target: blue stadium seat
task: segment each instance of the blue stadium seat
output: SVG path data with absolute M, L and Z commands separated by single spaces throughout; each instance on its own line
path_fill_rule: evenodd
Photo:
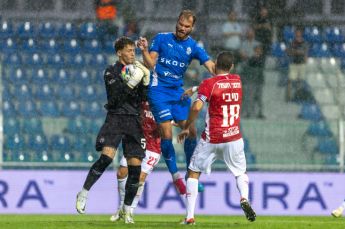
M 84 86 L 80 88 L 79 96 L 81 100 L 85 101 L 85 102 L 89 101 L 89 102 L 97 100 L 98 97 L 97 88 L 91 85 L 85 85 L 85 88 Z
M 73 78 L 74 78 L 74 82 L 75 82 L 79 85 L 83 86 L 84 87 L 89 85 L 92 84 L 92 78 L 88 71 L 84 70 L 80 71 L 82 72 L 77 71 Z
M 320 58 L 330 57 L 331 55 L 331 53 L 329 49 L 327 44 L 325 43 L 322 44 L 316 43 L 315 42 L 309 50 L 309 57 L 313 57 Z
M 86 136 L 77 136 L 75 140 L 73 146 L 73 150 L 76 151 L 84 153 L 86 152 L 93 151 L 94 148 L 92 139 L 90 137 Z
M 104 69 L 107 64 L 107 62 L 106 57 L 102 54 L 96 54 L 98 55 L 94 56 L 93 57 L 89 59 L 88 65 L 93 66 L 100 66 L 98 67 Z
M 277 43 L 273 43 L 272 46 L 271 51 L 271 55 L 275 57 L 282 57 L 286 55 L 286 47 L 285 43 L 281 42 L 282 43 L 275 42 Z
M 19 100 L 27 100 L 25 99 L 30 98 L 32 97 L 31 88 L 28 87 L 27 84 L 22 84 L 15 87 L 14 92 L 14 96 L 17 100 L 21 101 Z
M 77 118 L 78 119 L 69 119 L 68 121 L 67 128 L 67 132 L 72 134 L 78 136 L 81 134 L 87 134 L 89 131 L 88 125 L 85 119 L 81 119 Z
M 68 60 L 66 64 L 70 65 L 70 67 L 75 68 L 81 68 L 85 67 L 85 60 L 83 55 L 81 54 L 77 54 L 75 55 L 70 55 L 68 56 Z
M 94 118 L 90 123 L 89 129 L 91 134 L 96 135 L 99 131 L 104 121 L 104 120 L 99 118 L 95 120 Z
M 53 38 L 52 38 L 48 40 L 44 40 L 42 43 L 41 47 L 42 51 L 45 51 L 43 52 L 51 54 L 55 54 L 59 52 L 60 52 L 60 47 L 57 41 Z
M 65 53 L 70 54 L 76 54 L 80 53 L 81 50 L 79 42 L 77 39 L 73 39 L 69 40 L 66 39 L 64 43 L 64 49 Z
M 16 151 L 23 150 L 25 148 L 26 144 L 25 140 L 23 136 L 17 133 L 13 135 L 7 135 L 5 136 L 4 149 L 7 150 L 11 150 Z
M 41 84 L 36 86 L 35 94 L 35 98 L 38 100 L 43 101 L 48 101 L 55 100 L 55 97 L 54 90 L 50 84 Z
M 73 24 L 69 22 L 68 22 L 64 24 L 60 27 L 60 28 L 58 32 L 58 36 L 62 39 L 68 39 L 77 38 L 78 34 L 78 30 L 76 26 Z
M 79 102 L 73 101 L 68 101 L 70 102 L 65 102 L 62 107 L 62 109 L 61 111 L 63 116 L 66 117 L 70 118 L 74 118 L 81 115 L 80 107 Z
M 45 84 L 49 83 L 50 80 L 48 74 L 45 69 L 41 68 L 37 68 L 39 69 L 34 69 L 32 73 L 32 77 L 31 80 L 34 84 L 38 85 Z
M 3 21 L 0 25 L 0 39 L 7 39 L 13 36 L 14 34 L 13 27 L 12 23 L 5 21 Z
M 53 135 L 50 140 L 50 144 L 51 150 L 62 151 L 69 151 L 71 150 L 71 146 L 69 138 L 65 137 L 67 136 L 59 135 Z
M 332 136 L 332 132 L 330 131 L 328 126 L 326 122 L 323 120 L 321 120 L 317 122 L 312 122 L 309 126 L 307 130 L 307 134 L 311 136 L 322 137 L 330 137 Z
M 97 102 L 92 102 L 91 104 L 89 103 L 85 104 L 84 108 L 82 112 L 85 117 L 91 118 L 95 118 L 102 117 L 104 114 L 103 106 L 102 106 Z
M 42 151 L 47 150 L 48 146 L 47 140 L 45 135 L 43 134 L 38 133 L 36 134 L 30 134 L 29 136 L 28 145 L 29 149 L 36 151 Z
M 28 53 L 34 53 L 38 51 L 38 48 L 36 42 L 33 38 L 29 38 L 25 40 L 22 43 L 21 51 Z
M 26 64 L 32 65 L 34 66 L 38 66 L 43 64 L 43 61 L 41 55 L 38 53 L 34 53 L 32 54 L 33 55 L 29 54 L 27 59 L 26 60 Z
M 341 30 L 337 27 L 328 27 L 325 29 L 324 40 L 327 42 L 331 44 L 336 43 L 341 43 L 345 41 Z
M 3 125 L 3 130 L 6 136 L 7 135 L 13 135 L 17 133 L 19 133 L 20 129 L 20 122 L 14 118 L 12 117 L 10 117 L 5 120 L 4 121 Z
M 4 55 L 3 60 L 3 65 L 7 65 L 13 67 L 15 67 L 21 65 L 22 59 L 21 61 L 21 56 L 19 54 L 15 53 L 8 53 Z
M 36 32 L 34 26 L 31 22 L 25 22 L 21 24 L 18 27 L 17 33 L 19 38 L 23 39 L 27 38 L 34 37 L 36 36 Z
M 46 22 L 39 25 L 39 27 L 38 31 L 39 31 L 38 35 L 43 38 L 55 38 L 57 36 L 57 32 L 54 24 L 49 22 Z
M 25 84 L 28 84 L 28 79 L 26 71 L 23 70 L 25 69 L 20 68 L 16 68 L 11 71 L 11 77 L 9 79 L 10 82 L 17 86 Z
M 63 86 L 71 83 L 72 82 L 71 77 L 70 71 L 62 68 L 60 69 L 52 75 L 52 77 L 51 81 L 53 82 L 57 85 L 63 85 Z
M 13 98 L 13 96 L 8 86 L 6 86 L 4 79 L 2 83 L 3 83 L 3 85 L 2 100 L 6 101 L 8 100 L 12 100 Z
M 36 117 L 32 118 L 26 119 L 23 120 L 23 125 L 22 129 L 23 133 L 30 134 L 41 134 L 43 133 L 43 129 L 42 120 L 40 118 Z
M 321 153 L 328 154 L 338 154 L 339 150 L 337 144 L 337 143 L 334 139 L 330 138 L 324 139 L 325 138 L 320 138 L 318 142 L 318 144 L 315 149 L 316 150 Z
M 11 53 L 15 53 L 17 50 L 17 44 L 16 44 L 14 39 L 10 38 L 9 38 L 5 41 L 7 42 L 1 42 L 0 47 L 3 53 L 7 54 Z
M 110 40 L 106 40 L 108 41 L 105 41 L 104 46 L 104 51 L 108 53 L 108 54 L 112 54 L 115 53 L 114 46 L 114 41 Z
M 317 27 L 313 26 L 315 27 L 306 27 L 304 31 L 304 38 L 307 42 L 314 43 L 321 43 L 322 41 L 322 36 L 320 31 Z
M 40 104 L 39 109 L 39 113 L 40 111 L 41 116 L 54 117 L 59 117 L 60 115 L 58 104 L 54 101 L 42 101 Z
M 302 108 L 300 112 L 299 117 L 306 120 L 317 121 L 318 121 L 322 119 L 322 115 L 319 107 L 315 104 L 312 104 L 306 103 L 302 105 Z
M 345 43 L 341 44 L 337 44 L 333 45 L 332 52 L 335 57 L 344 58 L 345 58 Z
M 49 55 L 48 54 L 47 60 L 47 64 L 51 66 L 52 67 L 63 67 L 65 62 L 63 56 L 59 55 L 61 54 L 56 53 L 55 54 Z
M 80 26 L 80 37 L 83 39 L 97 39 L 98 37 L 97 27 L 94 23 L 88 22 L 90 23 L 85 23 Z
M 85 53 L 98 54 L 102 52 L 102 49 L 101 44 L 98 40 L 94 39 L 90 40 L 85 40 L 84 43 L 83 50 Z
M 3 107 L 2 111 L 5 117 L 5 118 L 10 117 L 15 117 L 17 115 L 14 104 L 10 101 L 12 100 L 4 100 L 3 103 Z
M 323 58 L 327 58 L 331 57 L 331 53 L 327 44 L 328 43 L 323 43 L 321 46 L 320 50 L 319 57 Z
M 74 87 L 70 85 L 58 85 L 56 92 L 57 98 L 61 100 L 62 101 L 70 101 L 76 99 L 76 95 Z
M 38 116 L 36 108 L 36 105 L 34 101 L 29 99 L 27 100 L 23 100 L 19 101 L 18 107 L 17 111 L 20 116 L 24 118 L 32 118 Z
M 283 31 L 283 38 L 285 43 L 291 43 L 293 41 L 294 37 L 294 30 L 292 26 L 284 26 Z

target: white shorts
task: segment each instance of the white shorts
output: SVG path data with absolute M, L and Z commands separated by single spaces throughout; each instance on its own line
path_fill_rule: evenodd
M 147 150 L 145 152 L 146 155 L 142 162 L 141 167 L 141 171 L 149 175 L 152 171 L 156 164 L 159 162 L 160 158 L 160 154 Z M 127 167 L 127 161 L 125 157 L 123 155 L 120 161 L 120 166 Z
M 242 138 L 233 142 L 221 143 L 215 144 L 207 142 L 201 138 L 198 143 L 194 152 L 191 158 L 191 162 L 189 166 L 189 169 L 196 172 L 200 172 L 208 174 L 211 172 L 211 166 L 216 159 L 223 160 L 231 172 L 236 176 L 243 175 L 246 171 L 246 162 L 244 150 L 244 143 Z
M 306 68 L 306 64 L 290 64 L 289 69 L 289 74 L 288 78 L 293 81 L 299 80 L 303 80 L 305 77 Z

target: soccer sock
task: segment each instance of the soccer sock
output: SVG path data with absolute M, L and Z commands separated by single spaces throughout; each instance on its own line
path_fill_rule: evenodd
M 248 199 L 249 191 L 249 180 L 248 175 L 244 173 L 244 174 L 241 175 L 236 177 L 236 181 L 237 187 L 240 193 L 241 197 L 241 198 L 245 198 L 246 200 L 250 200 Z
M 139 179 L 141 171 L 141 165 L 138 166 L 128 165 L 128 176 L 125 188 L 126 191 L 125 194 L 124 204 L 128 206 L 131 206 L 134 198 L 136 196 L 139 185 Z
M 194 138 L 186 138 L 184 144 L 184 150 L 186 158 L 186 164 L 187 170 L 189 165 L 190 164 L 190 160 L 191 158 L 197 143 L 196 139 Z
M 139 185 L 136 195 L 133 200 L 131 207 L 132 207 L 132 213 L 133 213 L 135 208 L 137 207 L 138 203 L 139 202 L 144 189 L 145 182 L 141 182 L 143 183 L 139 183 Z
M 198 179 L 192 178 L 188 178 L 187 181 L 187 186 L 186 201 L 187 219 L 194 218 L 194 213 L 196 201 L 198 193 Z
M 125 187 L 127 179 L 127 177 L 122 179 L 117 179 L 118 183 L 118 189 L 120 201 L 120 205 L 119 208 L 122 208 L 124 203 L 125 193 Z
M 89 191 L 103 173 L 105 170 L 111 163 L 113 159 L 106 155 L 102 154 L 101 154 L 100 158 L 92 165 L 90 169 L 86 179 L 84 183 L 83 188 L 88 191 Z
M 178 171 L 176 163 L 176 157 L 174 148 L 172 143 L 172 139 L 162 139 L 161 142 L 161 148 L 162 154 L 164 158 L 166 164 L 170 173 L 173 174 L 174 174 Z

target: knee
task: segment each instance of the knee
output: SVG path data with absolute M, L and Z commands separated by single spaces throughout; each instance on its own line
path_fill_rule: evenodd
M 117 171 L 117 177 L 118 179 L 122 179 L 126 178 L 128 174 L 128 170 L 127 167 L 122 166 L 121 165 Z

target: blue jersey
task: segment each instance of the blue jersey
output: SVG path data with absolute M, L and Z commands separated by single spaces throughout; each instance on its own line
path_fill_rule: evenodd
M 158 53 L 158 57 L 155 68 L 155 73 L 151 79 L 151 86 L 178 87 L 183 86 L 183 76 L 189 65 L 193 59 L 199 60 L 200 64 L 203 64 L 210 59 L 208 55 L 204 49 L 198 45 L 196 41 L 190 37 L 184 40 L 178 40 L 173 33 L 158 33 L 154 38 L 151 45 L 150 50 Z

